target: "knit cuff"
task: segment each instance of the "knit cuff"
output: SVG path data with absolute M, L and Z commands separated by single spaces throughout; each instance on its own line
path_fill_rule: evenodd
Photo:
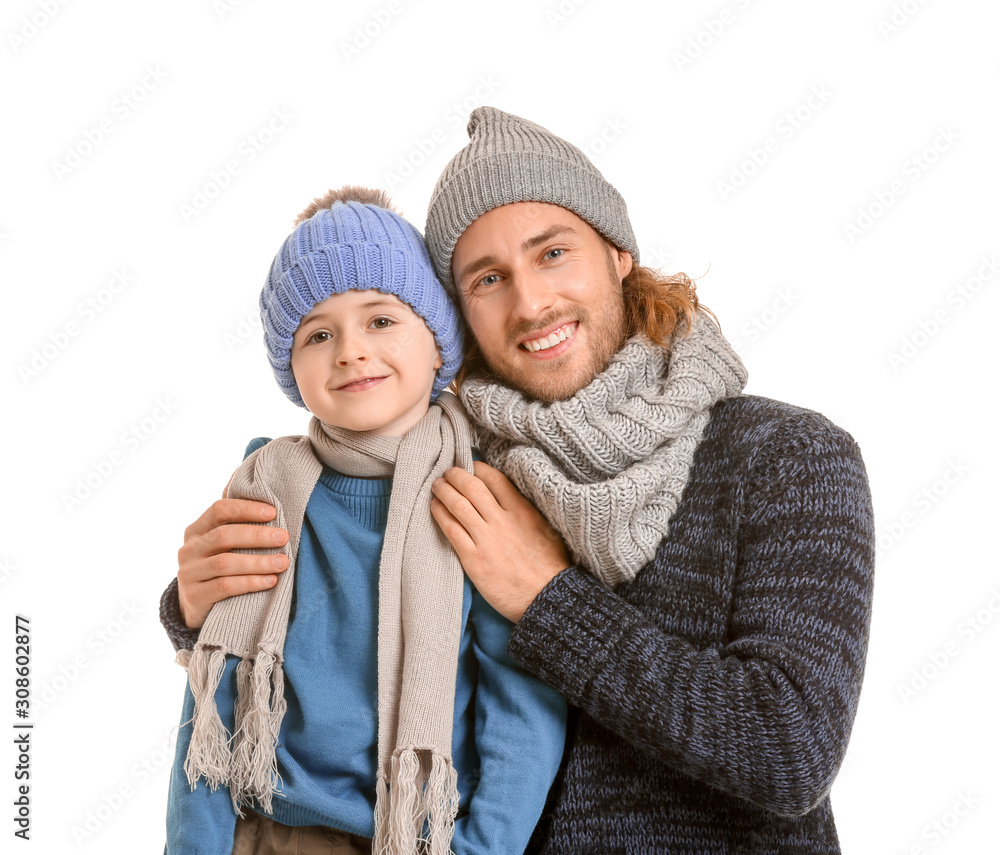
M 200 634 L 200 629 L 192 629 L 186 626 L 180 609 L 177 578 L 174 577 L 161 596 L 159 614 L 161 623 L 165 630 L 175 650 L 186 649 L 193 649 Z
M 574 566 L 563 571 L 547 584 L 514 627 L 507 651 L 515 662 L 554 688 L 572 704 L 580 706 L 592 681 L 600 672 L 609 655 L 634 624 L 633 609 L 584 569 Z

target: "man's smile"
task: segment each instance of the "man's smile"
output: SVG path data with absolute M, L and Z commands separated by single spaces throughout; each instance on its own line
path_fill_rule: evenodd
M 526 350 L 531 352 L 535 352 L 547 350 L 571 338 L 575 333 L 578 327 L 579 321 L 574 321 L 559 326 L 545 335 L 531 339 L 527 339 L 521 342 L 520 346 Z

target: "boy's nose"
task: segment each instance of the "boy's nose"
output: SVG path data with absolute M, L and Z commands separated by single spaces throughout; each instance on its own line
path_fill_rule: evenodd
M 369 355 L 369 353 L 362 336 L 355 334 L 346 334 L 341 337 L 336 354 L 336 361 L 338 365 L 346 366 L 353 363 L 366 361 Z

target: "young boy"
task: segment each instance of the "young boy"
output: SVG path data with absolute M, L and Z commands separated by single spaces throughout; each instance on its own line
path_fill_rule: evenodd
M 258 446 L 234 475 L 226 495 L 265 501 L 279 508 L 274 524 L 290 531 L 289 566 L 274 588 L 216 603 L 192 650 L 178 654 L 190 672 L 167 805 L 167 855 L 335 852 L 373 852 L 408 853 L 522 853 L 540 814 L 563 751 L 566 705 L 556 693 L 519 669 L 505 654 L 511 626 L 476 593 L 430 514 L 430 484 L 453 464 L 472 469 L 470 427 L 455 398 L 444 390 L 460 367 L 461 319 L 434 274 L 421 236 L 378 191 L 346 187 L 312 203 L 277 253 L 261 296 L 265 343 L 278 383 L 291 401 L 312 411 L 308 436 L 280 438 Z

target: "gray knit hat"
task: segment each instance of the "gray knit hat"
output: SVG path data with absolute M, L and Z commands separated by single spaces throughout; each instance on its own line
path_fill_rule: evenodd
M 634 261 L 638 264 L 638 248 L 623 197 L 603 176 L 581 150 L 538 125 L 492 107 L 484 106 L 472 111 L 467 128 L 471 141 L 448 164 L 439 178 L 432 195 L 425 231 L 426 242 L 438 277 L 450 294 L 456 295 L 450 268 L 455 245 L 462 234 L 478 217 L 502 205 L 524 201 L 550 202 L 571 210 L 617 247 L 631 253 Z

